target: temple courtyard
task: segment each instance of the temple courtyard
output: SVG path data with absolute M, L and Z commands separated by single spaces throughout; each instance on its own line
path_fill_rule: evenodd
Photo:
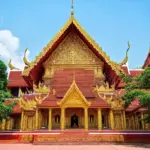
M 76 149 L 81 150 L 96 150 L 100 149 L 105 150 L 146 150 L 150 149 L 150 144 L 131 144 L 133 145 L 129 144 L 98 144 L 98 143 L 86 145 L 73 145 L 70 143 L 67 144 L 69 145 L 62 145 L 64 144 L 56 145 L 41 145 L 25 144 L 0 144 L 0 149 L 13 150 L 20 150 L 18 149 L 24 150 L 28 150 L 26 149 L 31 150 L 29 149 L 36 150 L 46 150 L 50 149 L 55 150 L 78 150 Z

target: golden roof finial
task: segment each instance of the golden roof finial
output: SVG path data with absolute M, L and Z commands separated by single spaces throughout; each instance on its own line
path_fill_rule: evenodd
M 8 68 L 9 66 L 10 70 L 20 70 L 17 68 L 13 65 L 12 66 L 11 60 L 11 58 L 8 64 Z
M 31 63 L 27 60 L 26 55 L 26 54 L 28 50 L 28 48 L 26 48 L 25 51 L 24 55 L 23 60 L 26 66 L 30 67 L 31 65 Z
M 74 14 L 74 0 L 72 0 L 71 12 L 71 16 L 75 15 Z
M 128 52 L 130 48 L 130 42 L 128 41 L 127 45 L 128 43 L 128 47 L 126 51 L 126 56 L 122 62 L 118 64 L 121 66 L 127 63 L 128 59 Z

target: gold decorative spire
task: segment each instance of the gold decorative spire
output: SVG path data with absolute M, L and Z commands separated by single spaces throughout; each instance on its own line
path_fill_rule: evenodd
M 8 68 L 9 66 L 10 70 L 20 70 L 11 64 L 11 58 L 8 64 Z
M 71 14 L 73 17 L 74 13 L 74 0 L 72 0 L 71 10 Z
M 28 60 L 27 61 L 26 54 L 28 50 L 28 48 L 26 48 L 25 51 L 24 55 L 23 60 L 26 66 L 27 65 L 29 68 L 31 64 Z

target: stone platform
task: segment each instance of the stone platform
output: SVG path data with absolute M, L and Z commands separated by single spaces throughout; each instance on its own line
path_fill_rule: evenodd
M 16 132 L 18 131 L 12 132 L 0 132 L 0 143 L 24 143 L 43 144 L 51 144 L 72 143 L 107 143 L 150 143 L 150 131 L 120 131 L 104 130 L 100 131 L 96 130 L 90 130 L 86 131 L 81 129 L 76 129 L 72 130 L 63 130 L 65 131 L 57 130 L 48 131 L 40 130 L 32 132 Z

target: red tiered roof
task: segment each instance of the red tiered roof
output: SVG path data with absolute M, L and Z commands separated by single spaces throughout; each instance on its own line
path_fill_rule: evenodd
M 67 69 L 63 70 L 59 70 L 54 73 L 54 77 L 53 79 L 51 91 L 49 96 L 39 105 L 43 107 L 50 106 L 57 106 L 57 101 L 62 99 L 66 93 L 69 89 L 73 81 L 73 79 L 75 80 L 77 85 L 81 91 L 82 93 L 86 98 L 88 100 L 92 102 L 91 106 L 94 107 L 98 106 L 105 107 L 109 107 L 110 105 L 104 100 L 98 97 L 95 96 L 97 95 L 93 92 L 95 84 L 94 76 L 94 72 L 93 70 L 75 69 Z M 56 96 L 53 95 L 53 90 L 54 88 L 56 92 Z
M 22 71 L 10 71 L 8 79 L 8 84 L 7 86 L 8 88 L 13 87 L 29 87 L 29 86 L 26 82 L 22 76 Z
M 56 97 L 61 98 L 63 97 L 70 87 L 72 83 L 73 79 L 74 77 L 76 82 L 76 83 L 79 88 L 83 94 L 86 98 L 91 98 L 95 97 L 95 96 L 92 90 L 95 83 L 94 82 L 94 72 L 92 70 L 76 69 L 75 70 L 71 69 L 66 69 L 68 70 L 59 70 L 54 73 L 54 77 L 53 81 L 52 88 L 56 90 Z
M 141 73 L 145 70 L 141 69 L 133 69 L 131 70 L 130 71 L 130 76 L 132 77 L 136 77 L 141 75 Z

